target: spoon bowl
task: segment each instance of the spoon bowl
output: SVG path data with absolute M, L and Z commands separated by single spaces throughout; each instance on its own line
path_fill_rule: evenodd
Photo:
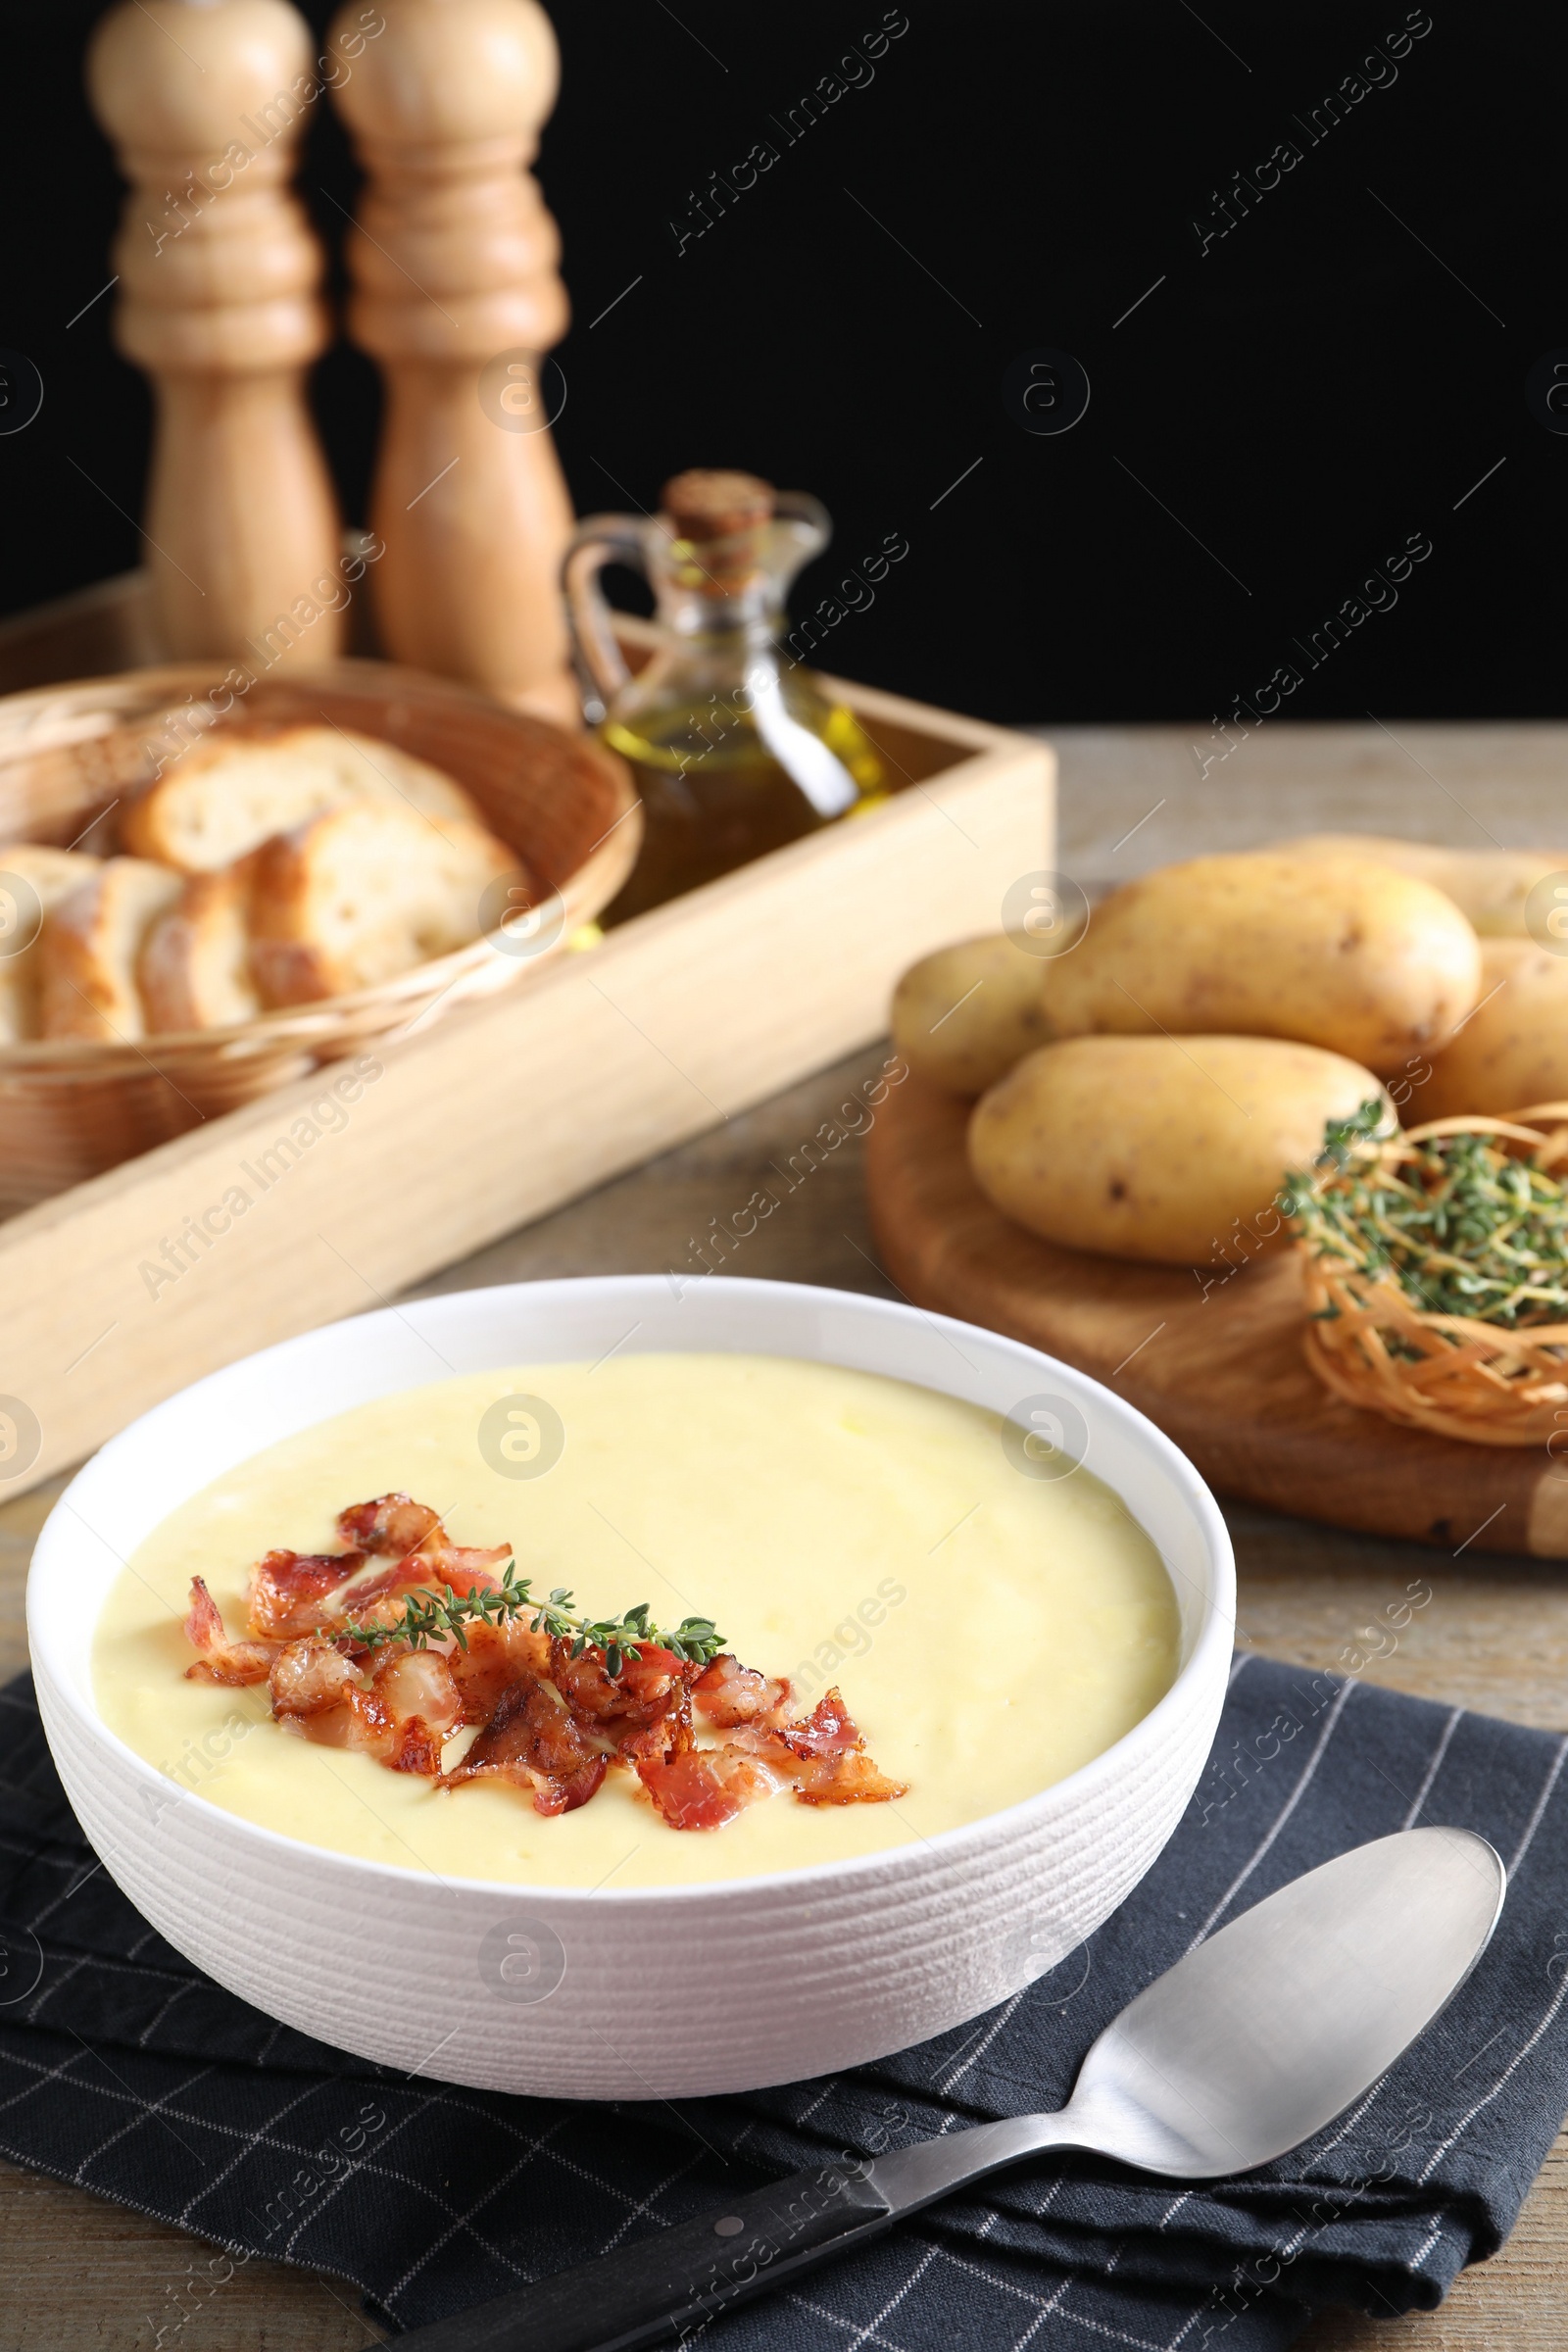
M 1502 1862 L 1485 1840 L 1465 1831 L 1436 1827 L 1393 1835 L 1350 1851 L 1299 1878 L 1194 1947 L 1126 2008 L 1091 2047 L 1066 2112 L 1086 2136 L 1073 2142 L 1175 2178 L 1200 2179 L 1251 2170 L 1301 2144 L 1352 2104 L 1444 2008 L 1483 1952 L 1500 1910 L 1506 1882 Z

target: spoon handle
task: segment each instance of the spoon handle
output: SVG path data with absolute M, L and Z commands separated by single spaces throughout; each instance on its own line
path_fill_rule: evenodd
M 1028 2115 L 939 2135 L 869 2162 L 849 2159 L 779 2180 L 701 2217 L 635 2241 L 619 2250 L 398 2338 L 398 2352 L 637 2352 L 886 2230 L 896 2221 L 1029 2153 L 1086 2143 L 1065 2110 L 1060 2116 Z
M 878 2234 L 896 2219 L 896 2208 L 876 2186 L 867 2164 L 845 2162 L 782 2180 L 697 2219 L 635 2240 L 619 2250 L 398 2338 L 398 2352 L 635 2352 L 756 2294 L 828 2255 Z

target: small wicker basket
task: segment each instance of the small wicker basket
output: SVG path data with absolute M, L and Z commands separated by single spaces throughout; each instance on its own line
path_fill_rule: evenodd
M 260 680 L 224 714 L 213 703 L 219 663 L 156 667 L 0 698 L 0 841 L 29 839 L 104 851 L 113 847 L 113 810 L 182 739 L 222 728 L 322 721 L 386 740 L 449 772 L 473 796 L 492 828 L 555 893 L 536 954 L 518 954 L 491 935 L 358 993 L 279 1011 L 234 1027 L 150 1036 L 138 1042 L 40 1041 L 0 1048 L 0 1214 L 45 1199 L 374 1039 L 389 1040 L 469 999 L 511 986 L 553 956 L 614 897 L 634 863 L 641 837 L 640 807 L 628 768 L 592 737 L 574 736 L 456 685 L 377 662 L 344 661 L 291 679 Z
M 1511 1329 L 1476 1318 L 1420 1309 L 1392 1275 L 1342 1256 L 1318 1252 L 1300 1240 L 1309 1315 L 1303 1346 L 1313 1371 L 1335 1395 L 1403 1425 L 1481 1445 L 1520 1447 L 1547 1444 L 1557 1435 L 1568 1449 L 1568 1321 Z M 1452 1134 L 1480 1134 L 1544 1172 L 1560 1178 L 1568 1167 L 1568 1102 L 1529 1106 L 1505 1119 L 1477 1115 L 1442 1118 L 1394 1136 L 1377 1147 L 1376 1160 L 1361 1159 L 1357 1173 L 1396 1173 L 1430 1139 Z M 1330 1177 L 1321 1189 L 1330 1193 L 1339 1179 Z

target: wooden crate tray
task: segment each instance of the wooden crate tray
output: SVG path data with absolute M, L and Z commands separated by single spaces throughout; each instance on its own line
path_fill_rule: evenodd
M 373 1053 L 374 1071 L 339 1128 L 307 1137 L 322 1080 L 310 1075 L 0 1224 L 0 1436 L 9 1396 L 22 1402 L 23 1446 L 0 1464 L 0 1498 L 78 1459 L 137 1414 L 197 1377 L 264 1345 L 370 1306 L 528 1220 L 745 1108 L 880 1036 L 894 980 L 911 959 L 946 942 L 997 928 L 1002 895 L 1018 876 L 1054 862 L 1054 756 L 1031 739 L 839 680 L 834 683 L 887 760 L 899 791 L 883 808 L 808 838 L 618 928 L 591 952 L 558 958 L 515 989 Z M 0 632 L 0 685 L 8 688 L 107 671 L 152 653 L 134 574 Z M 238 1189 L 248 1205 L 209 1219 L 227 1229 L 202 1243 L 178 1240 Z

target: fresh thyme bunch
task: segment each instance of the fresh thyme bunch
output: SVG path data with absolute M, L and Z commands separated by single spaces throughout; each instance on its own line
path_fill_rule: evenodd
M 1421 1309 L 1515 1329 L 1568 1319 L 1568 1192 L 1558 1180 L 1512 1153 L 1484 1129 L 1415 1139 L 1392 1153 L 1376 1133 L 1383 1107 L 1372 1100 L 1350 1119 L 1327 1124 L 1324 1152 L 1314 1173 L 1292 1173 L 1282 1200 L 1300 1239 L 1315 1256 L 1346 1259 L 1373 1278 L 1387 1274 Z
M 338 1638 L 368 1648 L 401 1641 L 417 1649 L 450 1636 L 466 1651 L 469 1625 L 495 1626 L 519 1618 L 530 1618 L 529 1630 L 571 1641 L 571 1657 L 581 1657 L 589 1647 L 604 1652 L 606 1672 L 613 1679 L 620 1676 L 627 1653 L 643 1643 L 660 1645 L 685 1661 L 706 1665 L 723 1648 L 724 1640 L 710 1619 L 688 1616 L 678 1628 L 665 1632 L 651 1623 L 649 1602 L 639 1602 L 616 1620 L 590 1620 L 574 1611 L 571 1591 L 556 1587 L 544 1600 L 534 1599 L 530 1581 L 517 1576 L 514 1560 L 508 1562 L 500 1586 L 460 1594 L 447 1589 L 415 1591 L 405 1598 L 401 1614 L 386 1625 L 345 1624 Z

